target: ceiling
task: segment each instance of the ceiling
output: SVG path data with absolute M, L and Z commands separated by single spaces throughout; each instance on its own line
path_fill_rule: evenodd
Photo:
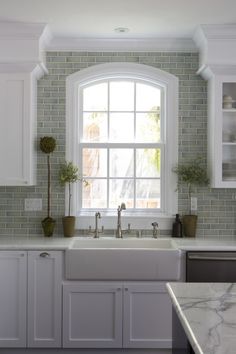
M 236 23 L 236 0 L 230 0 L 131 0 L 20 0 L 0 0 L 0 21 L 44 22 L 42 23 L 48 23 L 54 37 L 95 38 L 143 38 L 191 38 L 196 27 L 201 24 L 229 24 Z M 129 28 L 129 32 L 125 33 L 117 33 L 113 30 L 118 27 L 125 27 Z

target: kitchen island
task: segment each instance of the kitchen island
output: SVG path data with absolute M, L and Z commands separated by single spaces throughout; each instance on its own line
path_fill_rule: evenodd
M 236 354 L 236 283 L 168 283 L 167 286 L 173 305 L 173 336 L 175 347 L 172 353 L 191 353 L 193 349 L 195 354 Z M 182 329 L 184 330 L 187 340 L 181 334 Z M 192 349 L 188 348 L 187 341 L 191 344 Z M 180 340 L 175 342 L 176 336 Z M 178 329 L 178 324 L 183 327 Z

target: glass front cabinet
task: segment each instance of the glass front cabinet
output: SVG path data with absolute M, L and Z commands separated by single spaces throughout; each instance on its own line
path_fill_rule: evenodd
M 211 181 L 211 187 L 216 188 L 236 188 L 236 76 L 228 75 L 214 76 L 208 81 L 208 151 L 208 158 L 209 174 Z

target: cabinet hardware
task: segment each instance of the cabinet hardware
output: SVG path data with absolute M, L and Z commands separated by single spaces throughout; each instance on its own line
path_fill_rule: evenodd
M 119 287 L 118 286 L 117 291 L 121 291 L 121 288 Z
M 42 252 L 41 254 L 40 252 L 40 257 L 46 258 L 44 257 L 50 257 L 50 254 L 47 252 Z
M 130 290 L 126 287 L 125 290 L 126 291 Z

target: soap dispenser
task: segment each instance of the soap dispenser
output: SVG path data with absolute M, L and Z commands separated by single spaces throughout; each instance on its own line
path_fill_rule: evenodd
M 174 223 L 173 221 L 172 232 L 172 237 L 183 237 L 182 234 L 182 223 L 180 219 L 179 214 L 176 214 L 176 217 Z

